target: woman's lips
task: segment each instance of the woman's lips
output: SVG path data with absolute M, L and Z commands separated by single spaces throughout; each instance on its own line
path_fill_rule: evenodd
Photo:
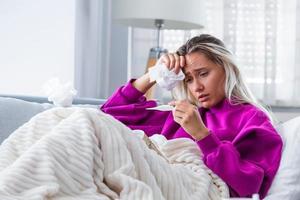
M 200 102 L 204 102 L 208 100 L 209 96 L 208 94 L 206 95 L 200 95 L 198 98 L 198 99 Z

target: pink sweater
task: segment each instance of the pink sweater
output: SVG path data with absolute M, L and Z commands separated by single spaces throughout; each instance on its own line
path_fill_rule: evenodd
M 211 134 L 196 143 L 204 154 L 203 160 L 208 167 L 228 184 L 232 197 L 248 197 L 255 193 L 259 193 L 261 198 L 265 197 L 279 166 L 281 157 L 282 145 L 282 140 L 264 112 L 252 105 L 248 104 L 233 105 L 226 99 L 210 109 L 198 108 L 205 126 L 211 130 Z M 132 129 L 138 129 L 142 130 L 149 136 L 160 133 L 168 139 L 184 137 L 192 138 L 173 119 L 172 112 L 166 112 L 150 110 L 144 108 L 156 106 L 156 101 L 147 101 L 141 92 L 132 86 L 131 81 L 124 86 L 120 87 L 107 101 L 100 109 L 111 115 Z

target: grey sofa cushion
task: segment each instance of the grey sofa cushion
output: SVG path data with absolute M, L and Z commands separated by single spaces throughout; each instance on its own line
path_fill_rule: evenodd
M 26 122 L 32 117 L 38 113 L 39 113 L 54 106 L 52 104 L 44 103 L 37 103 L 25 101 L 13 98 L 1 97 L 0 98 L 0 144 L 1 144 L 3 140 L 9 136 L 13 131 Z
M 35 96 L 13 95 L 6 95 L 0 94 L 0 145 L 4 139 L 8 137 L 11 133 L 30 119 L 35 115 L 50 108 L 55 107 L 48 101 L 47 97 Z M 85 98 L 74 98 L 73 102 L 73 106 L 86 107 L 99 108 L 99 106 L 103 104 L 106 100 L 105 99 Z

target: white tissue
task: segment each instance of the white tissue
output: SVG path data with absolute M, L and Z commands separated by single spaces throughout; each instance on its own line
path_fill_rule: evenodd
M 68 82 L 64 84 L 62 84 L 58 78 L 53 78 L 46 82 L 44 86 L 43 85 L 43 89 L 48 98 L 49 101 L 53 102 L 54 105 L 58 106 L 67 107 L 72 105 L 73 98 L 77 93 L 77 91 L 75 90 L 70 82 Z
M 172 90 L 178 83 L 178 82 L 182 81 L 185 77 L 184 73 L 183 73 L 181 69 L 177 75 L 172 69 L 171 71 L 162 63 L 158 63 L 154 66 L 149 68 L 149 71 L 150 81 L 156 81 L 159 86 L 163 88 L 168 90 Z

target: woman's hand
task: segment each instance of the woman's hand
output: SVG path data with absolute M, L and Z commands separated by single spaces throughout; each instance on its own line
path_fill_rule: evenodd
M 168 104 L 176 107 L 175 108 L 172 113 L 173 113 L 173 115 L 174 121 L 181 125 L 182 128 L 196 140 L 200 140 L 209 135 L 209 131 L 205 126 L 202 120 L 199 112 L 197 106 L 193 105 L 186 100 L 181 100 L 183 101 L 173 101 Z
M 171 53 L 167 54 L 164 54 L 158 61 L 159 63 L 163 63 L 169 70 L 174 70 L 175 73 L 178 74 L 180 70 L 184 65 L 185 67 L 185 58 L 184 56 L 180 56 L 175 53 Z
M 165 64 L 168 69 L 170 70 L 174 70 L 175 73 L 178 74 L 182 66 L 183 67 L 185 64 L 185 57 L 183 56 L 179 56 L 175 53 L 170 53 L 162 56 L 161 57 L 161 58 L 156 62 Z M 133 86 L 138 90 L 142 92 L 142 93 L 146 93 L 156 82 L 156 81 L 151 82 L 150 80 L 149 73 L 148 71 L 147 73 L 143 75 L 133 82 Z

